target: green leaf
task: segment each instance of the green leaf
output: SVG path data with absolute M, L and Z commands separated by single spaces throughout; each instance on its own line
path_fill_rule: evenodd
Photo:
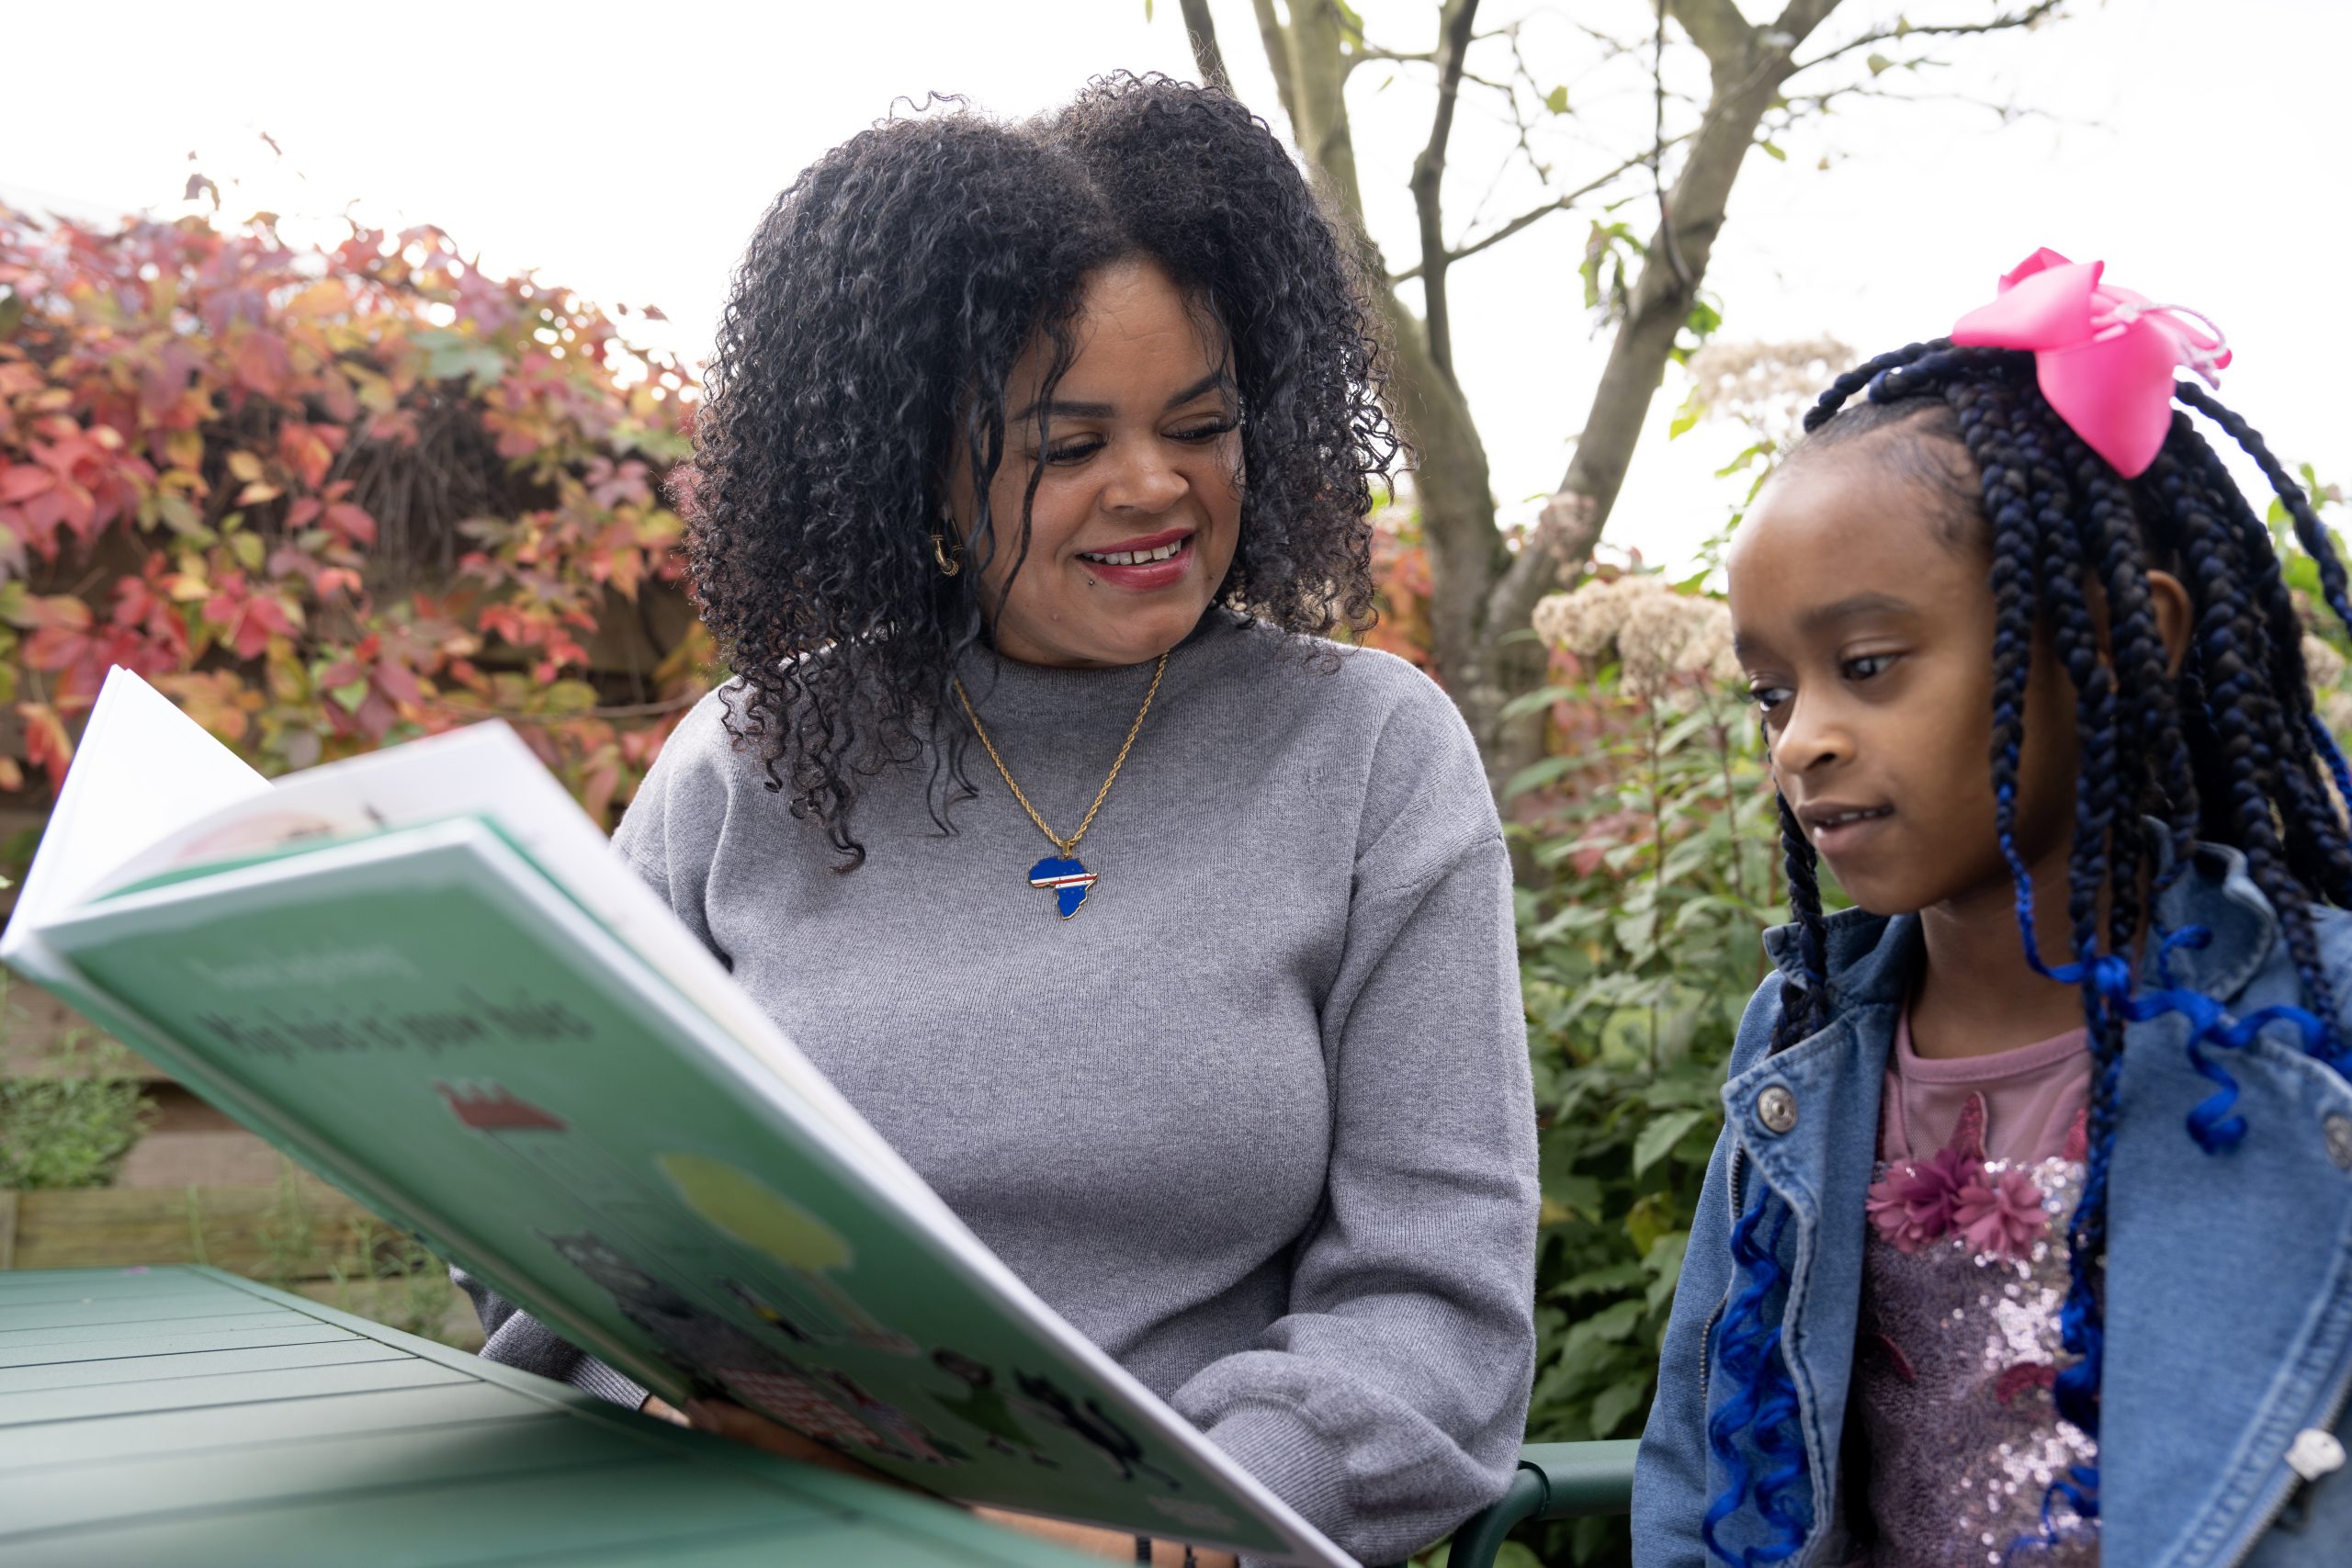
M 1507 783 L 1503 794 L 1509 799 L 1553 782 L 1572 769 L 1576 760 L 1567 756 L 1552 756 L 1544 758 L 1515 773 Z
M 1644 1127 L 1635 1139 L 1633 1156 L 1633 1170 L 1637 1177 L 1665 1157 L 1681 1139 L 1706 1119 L 1707 1111 L 1693 1110 L 1668 1114 Z
M 1882 54 L 1873 52 L 1867 56 L 1865 63 L 1871 76 L 1875 77 L 1893 68 L 1895 62 Z
M 1634 1263 L 1619 1263 L 1602 1269 L 1589 1270 L 1555 1287 L 1549 1294 L 1555 1298 L 1569 1298 L 1602 1291 L 1620 1292 L 1645 1282 L 1646 1276 L 1640 1265 Z
M 1669 439 L 1679 438 L 1695 427 L 1702 418 L 1702 410 L 1687 403 L 1682 411 L 1674 418 L 1669 426 Z
M 1715 472 L 1714 478 L 1726 478 L 1745 468 L 1759 458 L 1765 459 L 1769 468 L 1769 461 L 1777 452 L 1777 445 L 1768 438 L 1753 443 Z
M 1652 1312 L 1665 1306 L 1673 1295 L 1687 1251 L 1689 1236 L 1687 1232 L 1672 1232 L 1658 1236 L 1645 1256 L 1644 1264 L 1655 1275 L 1645 1293 L 1646 1302 Z
M 1761 140 L 1758 144 L 1766 153 L 1777 161 L 1785 163 L 1787 159 L 1786 152 L 1770 140 Z
M 1590 1407 L 1590 1418 L 1596 1438 L 1609 1438 L 1624 1418 L 1650 1400 L 1653 1384 L 1651 1376 L 1645 1373 L 1620 1381 L 1595 1397 Z
M 496 348 L 460 333 L 446 329 L 432 329 L 414 333 L 411 340 L 426 352 L 426 375 L 434 380 L 469 377 L 476 393 L 501 379 L 506 367 L 505 358 Z
M 1544 100 L 1545 107 L 1554 115 L 1566 115 L 1570 111 L 1567 88 L 1564 85 L 1554 87 Z
M 356 712 L 367 699 L 370 689 L 369 682 L 365 677 L 329 689 L 329 694 L 347 712 Z
M 1507 721 L 1545 709 L 1555 703 L 1573 699 L 1577 694 L 1573 688 L 1559 686 L 1545 686 L 1514 698 L 1504 706 L 1499 716 Z
M 1562 1348 L 1564 1358 L 1573 1357 L 1577 1351 L 1596 1342 L 1610 1343 L 1621 1342 L 1630 1337 L 1646 1314 L 1643 1302 L 1624 1299 L 1576 1323 L 1564 1337 Z

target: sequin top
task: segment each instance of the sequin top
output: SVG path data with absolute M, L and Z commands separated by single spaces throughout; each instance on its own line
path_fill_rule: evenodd
M 1871 1191 L 1852 1402 L 1869 1449 L 1868 1503 L 1877 1539 L 1861 1562 L 1872 1568 L 1997 1568 L 2008 1563 L 2092 1568 L 2099 1560 L 2095 1522 L 2082 1519 L 2052 1483 L 2096 1457 L 2095 1440 L 2058 1416 L 2050 1389 L 2065 1360 L 2057 1320 L 2069 1285 L 2066 1232 L 2083 1177 L 2081 1036 L 2003 1054 L 2020 1070 L 1996 1085 L 1986 1056 L 1942 1093 L 1917 1080 L 1898 1084 L 1909 1043 L 1902 1029 L 1887 1090 L 1901 1112 L 1889 1115 Z M 2007 1106 L 2035 1103 L 2037 1130 L 2002 1140 L 1991 1137 L 1988 1088 Z M 1949 1114 L 1951 1134 L 1925 1156 L 1902 1142 L 1904 1129 L 1939 1126 Z M 2072 1105 L 2052 1118 L 2049 1095 L 2023 1079 L 2070 1076 Z M 2058 1148 L 2031 1147 L 2059 1128 Z M 1988 1143 L 2008 1157 L 1987 1157 Z

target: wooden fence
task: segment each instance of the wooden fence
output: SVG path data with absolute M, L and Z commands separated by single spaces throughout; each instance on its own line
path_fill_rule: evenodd
M 480 1348 L 481 1336 L 470 1303 L 450 1284 L 442 1267 L 357 1204 L 311 1177 L 290 1173 L 276 1187 L 0 1191 L 0 1269 L 123 1268 L 202 1263 L 266 1281 L 321 1302 L 467 1349 Z

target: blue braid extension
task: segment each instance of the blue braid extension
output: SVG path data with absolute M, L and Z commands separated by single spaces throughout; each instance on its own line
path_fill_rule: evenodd
M 2280 841 L 2273 815 L 2301 825 L 2303 839 L 2341 854 L 2344 838 L 2333 818 L 2315 823 L 2295 784 L 2295 760 L 2279 752 L 2303 739 L 2301 726 L 2288 728 L 2275 683 L 2283 683 L 2281 663 L 2268 649 L 2277 640 L 2247 604 L 2241 584 L 2276 566 L 2267 533 L 2182 417 L 2167 445 L 2186 449 L 2186 457 L 2159 464 L 2166 501 L 2182 531 L 2181 548 L 2206 601 L 2198 619 L 2195 645 L 2228 778 L 2229 827 L 2246 858 L 2249 873 L 2273 906 L 2305 995 L 2318 1006 L 2328 1056 L 2334 1056 L 2335 993 L 2320 965 L 2307 885 L 2330 890 L 2329 864 Z M 2290 609 L 2281 633 L 2301 639 Z M 2286 668 L 2301 682 L 2300 654 Z M 2300 692 L 2290 694 L 2299 706 L 2309 699 Z
M 1805 1465 L 1794 1387 L 1781 1347 L 1781 1325 L 1774 1319 L 1771 1298 L 1785 1280 L 1776 1255 L 1790 1216 L 1759 1177 L 1756 1198 L 1734 1227 L 1730 1242 L 1736 1266 L 1748 1281 L 1726 1309 L 1715 1337 L 1717 1371 L 1734 1393 L 1707 1421 L 1709 1446 L 1729 1479 L 1702 1518 L 1702 1534 L 1712 1554 L 1736 1568 L 1783 1562 L 1801 1549 L 1812 1521 L 1803 1489 Z M 1736 1552 L 1717 1537 L 1719 1526 L 1744 1509 L 1751 1496 L 1776 1539 Z M 1768 1234 L 1759 1238 L 1769 1211 L 1776 1211 Z M 1751 1464 L 1747 1450 L 1751 1446 L 1760 1464 Z
M 1783 1281 L 1777 1251 L 1789 1214 L 1781 1205 L 1767 1237 L 1757 1237 L 1768 1207 L 1773 1209 L 1769 1188 L 1758 1177 L 1756 1201 L 1735 1225 L 1731 1244 L 1736 1268 L 1745 1271 L 1748 1282 L 1726 1309 L 1714 1340 L 1717 1373 L 1734 1394 L 1708 1421 L 1709 1445 L 1728 1479 L 1702 1521 L 1702 1533 L 1713 1554 L 1742 1568 L 1782 1561 L 1801 1549 L 1811 1524 L 1805 1492 L 1806 1465 L 1793 1383 L 1781 1351 L 1772 1296 Z M 1792 907 L 1796 918 L 1802 987 L 1784 985 L 1771 1049 L 1783 1050 L 1827 1023 L 1828 1004 L 1825 925 L 1820 907 L 1814 851 L 1784 796 L 1777 802 Z M 1752 1502 L 1774 1535 L 1766 1544 L 1734 1554 L 1717 1540 L 1716 1529 Z
M 2270 677 L 2264 697 L 2287 710 L 2280 724 L 2264 723 L 2259 733 L 2278 738 L 2259 753 L 2271 767 L 2281 824 L 2286 829 L 2286 872 L 2295 884 L 2285 914 L 2298 958 L 2316 958 L 2315 948 L 2302 938 L 2302 905 L 2312 892 L 2341 908 L 2352 904 L 2352 852 L 2326 779 L 2335 774 L 2341 755 L 2317 718 L 2301 649 L 2304 628 L 2267 528 L 2185 414 L 2175 413 L 2176 440 L 2180 457 L 2195 460 L 2194 482 L 2209 510 L 2225 523 L 2225 551 L 2250 587 L 2267 624 Z M 2344 573 L 2327 535 L 2299 488 L 2292 485 L 2256 434 L 2222 405 L 2204 399 L 2224 425 L 2263 465 L 2296 521 L 2297 532 L 2319 571 L 2324 594 L 2341 619 L 2345 609 Z M 2314 993 L 2324 1015 L 2333 1016 L 2333 995 Z
M 2340 798 L 2352 808 L 2352 773 L 2335 738 L 2316 714 L 2306 716 L 2306 724 L 2315 750 L 2324 761 Z
M 2352 906 L 2352 849 L 2324 778 L 2334 777 L 2342 790 L 2341 754 L 2317 717 L 2301 648 L 2303 633 L 2300 614 L 2284 580 L 2269 534 L 2211 448 L 2199 435 L 2185 414 L 2175 414 L 2176 440 L 2183 455 L 2193 458 L 2207 502 L 2226 522 L 2236 561 L 2245 570 L 2267 623 L 2271 676 L 2267 700 L 2281 703 L 2290 712 L 2266 760 L 2275 760 L 2280 819 L 2287 831 L 2287 873 L 2296 886 L 2283 911 L 2299 960 L 2316 957 L 2315 948 L 2303 937 L 2305 895 L 2315 893 L 2338 907 Z M 2346 618 L 2345 577 L 2329 536 L 2302 493 L 2244 421 L 2200 393 L 2193 402 L 2210 412 L 2263 467 L 2294 520 L 2297 535 L 2317 567 L 2324 596 L 2341 620 Z M 2334 1016 L 2334 997 L 2325 991 L 2312 993 L 2324 1016 Z

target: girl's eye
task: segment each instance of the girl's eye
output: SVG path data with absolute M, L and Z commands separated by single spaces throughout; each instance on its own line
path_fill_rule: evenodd
M 1043 460 L 1048 464 L 1066 465 L 1082 461 L 1095 454 L 1104 445 L 1099 438 L 1086 437 L 1047 447 L 1043 454 Z
M 1849 680 L 1866 681 L 1884 672 L 1900 656 L 1893 654 L 1874 654 L 1845 660 L 1841 666 L 1841 673 Z
M 1228 419 L 1215 423 L 1170 433 L 1172 439 L 1188 443 L 1204 444 L 1213 441 L 1238 428 L 1238 421 Z
M 1750 686 L 1747 698 L 1768 717 L 1776 710 L 1786 704 L 1793 695 L 1792 689 L 1782 686 Z

